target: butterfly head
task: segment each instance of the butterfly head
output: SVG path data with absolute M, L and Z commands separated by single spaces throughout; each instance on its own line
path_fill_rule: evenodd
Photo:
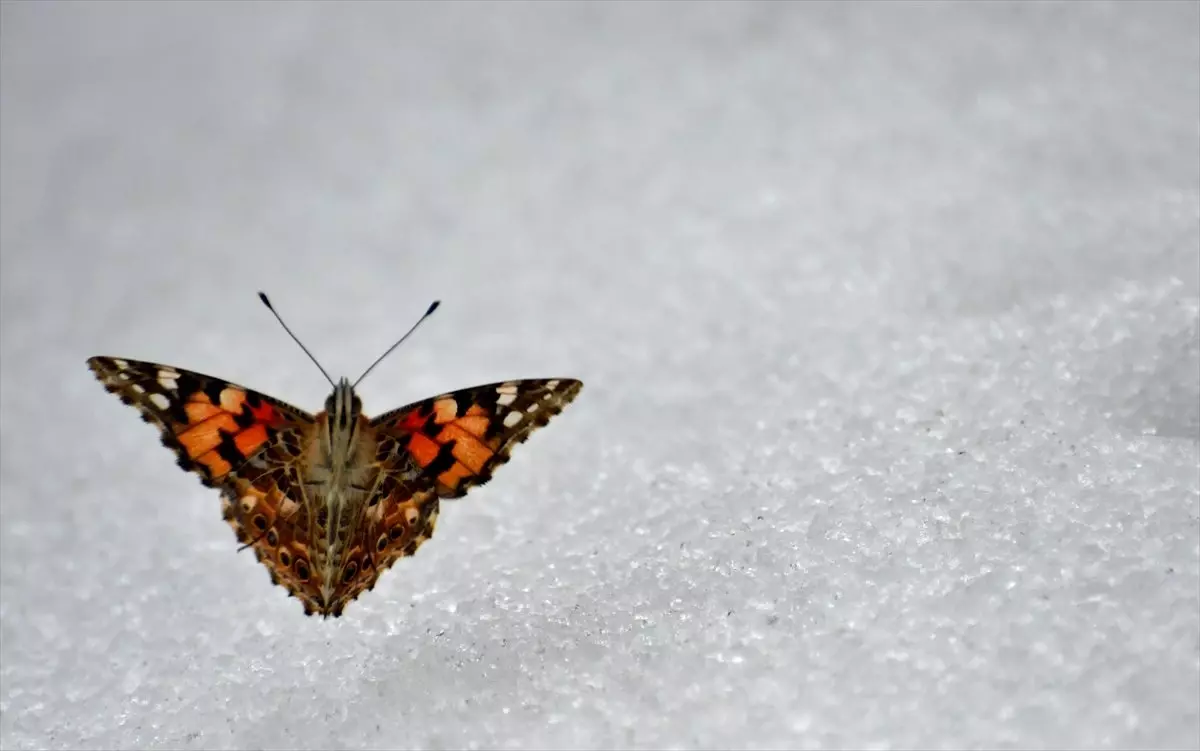
M 349 430 L 357 421 L 362 411 L 361 401 L 349 380 L 343 377 L 335 384 L 334 389 L 325 402 L 325 410 L 328 416 L 328 423 L 333 428 L 343 430 Z

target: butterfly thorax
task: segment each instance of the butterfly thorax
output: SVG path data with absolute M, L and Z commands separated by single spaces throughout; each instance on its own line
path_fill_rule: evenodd
M 337 384 L 325 403 L 325 420 L 322 426 L 320 445 L 323 462 L 336 478 L 340 478 L 356 464 L 358 443 L 361 436 L 360 419 L 362 408 L 361 401 L 348 380 L 343 377 Z

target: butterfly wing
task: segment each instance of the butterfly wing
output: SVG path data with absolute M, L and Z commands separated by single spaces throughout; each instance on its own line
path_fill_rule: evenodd
M 456 391 L 426 399 L 380 416 L 371 421 L 379 444 L 378 458 L 406 478 L 416 473 L 416 484 L 433 488 L 440 498 L 459 498 L 472 487 L 487 482 L 496 468 L 508 460 L 512 448 L 548 422 L 576 397 L 582 386 L 581 381 L 570 379 L 529 379 L 490 384 Z
M 221 487 L 228 477 L 254 457 L 277 446 L 298 442 L 305 428 L 312 425 L 314 418 L 306 412 L 246 388 L 212 377 L 166 365 L 111 357 L 92 357 L 87 363 L 105 388 L 138 410 L 144 420 L 160 428 L 163 444 L 174 451 L 182 469 L 196 473 L 206 486 Z
M 368 422 L 375 435 L 377 473 L 365 505 L 364 516 L 344 559 L 342 583 L 334 597 L 333 614 L 364 591 L 372 588 L 379 575 L 400 558 L 411 555 L 433 534 L 441 499 L 459 498 L 473 487 L 488 482 L 496 468 L 508 460 L 511 449 L 560 412 L 581 391 L 582 382 L 571 379 L 531 379 L 488 384 L 431 397 L 387 413 Z
M 107 390 L 138 410 L 143 420 L 159 427 L 162 443 L 176 454 L 179 467 L 196 474 L 205 485 L 221 489 L 223 515 L 241 543 L 253 545 L 259 560 L 269 569 L 273 583 L 282 585 L 307 603 L 312 599 L 304 533 L 309 512 L 303 488 L 305 454 L 314 434 L 314 417 L 304 411 L 257 392 L 216 378 L 162 364 L 111 357 L 92 357 L 87 363 Z

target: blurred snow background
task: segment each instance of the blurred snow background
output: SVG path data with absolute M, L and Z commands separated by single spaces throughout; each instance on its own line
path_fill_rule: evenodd
M 1200 5 L 1193 3 L 844 4 L 722 3 L 71 4 L 6 2 L 0 8 L 1 347 L 0 744 L 4 748 L 421 748 L 1200 747 Z M 518 452 L 492 483 L 445 509 L 433 541 L 334 621 L 306 619 L 220 521 L 217 494 L 178 470 L 152 430 L 93 381 L 83 359 L 96 353 L 155 360 L 230 378 L 315 411 L 329 387 L 254 298 L 263 289 L 331 372 L 356 375 L 438 296 L 443 310 L 363 385 L 371 413 L 444 390 L 507 377 L 578 376 L 587 384 L 579 400 Z

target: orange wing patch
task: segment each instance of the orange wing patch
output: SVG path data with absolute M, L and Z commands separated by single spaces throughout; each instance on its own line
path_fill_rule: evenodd
M 220 445 L 225 434 L 236 434 L 239 430 L 233 416 L 227 412 L 221 411 L 197 423 L 184 426 L 176 429 L 179 440 L 188 450 L 191 457 L 196 458 Z
M 494 455 L 494 449 L 488 446 L 484 438 L 492 422 L 480 405 L 471 405 L 462 417 L 458 416 L 458 405 L 453 398 L 436 399 L 424 409 L 415 409 L 400 420 L 401 426 L 411 431 L 408 442 L 408 451 L 419 466 L 436 477 L 438 483 L 450 492 L 455 491 L 463 480 L 479 474 Z
M 410 438 L 408 448 L 413 457 L 422 468 L 427 467 L 436 459 L 439 451 L 439 444 L 433 440 L 420 433 L 414 433 Z
M 471 473 L 478 473 L 494 452 L 483 444 L 480 439 L 486 427 L 486 419 L 482 430 L 472 431 L 462 424 L 466 420 L 477 420 L 483 418 L 464 418 L 464 420 L 448 424 L 442 428 L 438 436 L 438 441 L 444 445 L 454 440 L 453 454 L 456 459 L 468 468 Z
M 218 404 L 214 404 L 209 394 L 201 390 L 188 395 L 184 410 L 190 424 L 175 427 L 177 438 L 192 459 L 207 467 L 212 478 L 217 479 L 229 473 L 235 463 L 239 463 L 263 446 L 270 438 L 268 428 L 247 405 L 247 395 L 244 390 L 227 385 L 218 395 Z M 274 414 L 274 409 L 264 403 L 268 416 Z

